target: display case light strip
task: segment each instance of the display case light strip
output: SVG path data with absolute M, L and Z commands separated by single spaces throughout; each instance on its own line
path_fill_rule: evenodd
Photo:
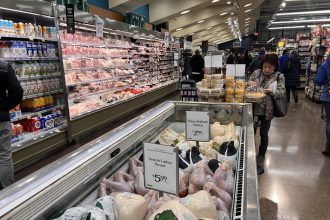
M 36 16 L 43 17 L 49 19 L 54 19 L 54 17 L 46 15 L 39 14 L 25 11 L 18 10 L 4 7 L 0 7 L 0 10 L 5 10 L 9 11 L 22 13 Z

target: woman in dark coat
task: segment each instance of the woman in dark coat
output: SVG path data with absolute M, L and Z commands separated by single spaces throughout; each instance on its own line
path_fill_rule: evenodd
M 295 103 L 298 103 L 298 98 L 297 87 L 299 87 L 300 83 L 301 65 L 299 57 L 297 52 L 296 51 L 292 51 L 289 56 L 289 58 L 285 65 L 284 72 L 285 79 L 285 83 L 287 98 L 288 102 L 290 102 L 290 91 L 292 91 L 295 101 Z

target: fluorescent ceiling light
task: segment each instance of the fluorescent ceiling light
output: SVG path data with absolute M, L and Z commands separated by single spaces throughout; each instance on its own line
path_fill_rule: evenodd
M 286 7 L 286 3 L 284 2 L 282 2 L 281 5 L 282 7 Z
M 294 16 L 301 15 L 305 15 L 320 14 L 330 14 L 330 10 L 318 10 L 316 11 L 307 11 L 291 12 L 277 13 L 276 16 L 289 16 L 293 15 Z
M 249 9 L 245 11 L 245 13 L 249 12 L 253 9 Z
M 176 31 L 179 31 L 183 29 L 184 28 L 180 28 L 176 29 Z
M 251 3 L 244 5 L 244 7 L 248 7 L 252 5 L 252 3 Z
M 182 15 L 186 14 L 190 12 L 190 10 L 186 10 L 181 12 Z
M 213 27 L 207 27 L 209 28 L 205 28 L 208 30 L 212 28 Z
M 270 22 L 273 24 L 283 24 L 298 23 L 306 23 L 321 22 L 330 22 L 330 19 L 314 19 L 310 20 L 299 20 L 283 21 L 278 21 Z
M 219 15 L 221 16 L 228 14 L 226 13 L 228 12 L 224 12 Z
M 205 20 L 201 20 L 196 23 L 198 24 L 205 22 L 203 21 Z
M 212 3 L 215 3 L 221 1 L 219 0 L 212 0 Z
M 229 1 L 226 3 L 229 5 L 232 3 Z
M 289 29 L 302 29 L 306 27 L 310 27 L 311 28 L 315 27 L 315 25 L 309 25 L 307 26 L 290 26 L 276 27 L 269 27 L 269 30 L 274 30 Z M 325 26 L 324 24 L 323 26 Z

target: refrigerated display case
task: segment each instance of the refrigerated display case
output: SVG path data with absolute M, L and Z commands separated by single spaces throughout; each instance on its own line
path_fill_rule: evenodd
M 73 34 L 67 33 L 65 6 L 58 6 L 58 28 L 60 32 L 59 40 L 62 48 L 63 65 L 65 74 L 65 81 L 67 89 L 70 120 L 69 133 L 70 140 L 78 140 L 88 135 L 116 120 L 170 94 L 178 89 L 179 73 L 179 68 L 175 66 L 174 53 L 178 53 L 179 43 L 172 41 L 166 41 L 164 34 L 157 32 L 144 30 L 143 28 L 131 26 L 127 24 L 108 19 L 101 18 L 83 11 L 75 11 L 75 26 L 76 32 Z M 104 24 L 102 37 L 97 37 L 96 29 L 96 19 Z
M 23 88 L 24 94 L 22 103 L 10 111 L 12 127 L 12 148 L 16 170 L 26 165 L 34 160 L 57 147 L 66 143 L 67 119 L 65 101 L 65 91 L 63 85 L 63 75 L 60 60 L 57 37 L 57 32 L 53 10 L 53 6 L 51 2 L 41 1 L 31 1 L 27 3 L 20 0 L 4 0 L 0 2 L 0 59 L 5 60 L 10 63 L 15 70 L 17 77 Z
M 138 157 L 142 154 L 143 143 L 153 143 L 160 139 L 159 135 L 168 127 L 180 132 L 184 131 L 186 111 L 209 111 L 211 123 L 219 122 L 223 125 L 233 122 L 239 138 L 234 174 L 234 187 L 232 195 L 232 203 L 230 213 L 230 219 L 260 219 L 257 175 L 256 170 L 256 159 L 253 126 L 252 105 L 248 104 L 173 102 L 166 102 L 160 105 L 84 146 L 72 153 L 47 166 L 7 188 L 0 194 L 0 213 L 1 219 L 50 219 L 67 208 L 87 205 L 91 205 L 100 196 L 100 181 L 102 177 L 111 178 L 118 170 L 127 171 L 130 157 Z

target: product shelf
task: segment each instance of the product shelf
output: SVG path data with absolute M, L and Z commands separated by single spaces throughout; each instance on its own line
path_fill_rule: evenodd
M 57 39 L 50 38 L 46 37 L 42 37 L 28 36 L 9 35 L 0 35 L 0 39 L 6 39 L 11 40 L 20 39 L 32 41 L 36 41 L 49 42 L 56 42 L 57 44 Z
M 35 112 L 22 112 L 21 115 L 18 116 L 11 119 L 11 122 L 15 122 L 25 119 L 31 118 L 37 116 L 38 116 L 45 113 L 50 112 L 57 110 L 62 110 L 64 109 L 64 105 L 56 105 L 58 106 L 53 106 L 43 110 Z
M 56 94 L 63 93 L 63 92 L 62 88 L 61 90 L 57 90 L 46 92 L 45 92 L 38 94 L 24 96 L 23 99 L 24 100 L 35 98 L 42 97 L 44 96 Z
M 20 57 L 14 58 L 16 57 L 13 57 L 9 58 L 0 58 L 7 61 L 58 61 L 61 59 L 58 57 Z
M 69 87 L 71 86 L 75 86 L 83 84 L 87 84 L 95 82 L 111 81 L 116 81 L 120 79 L 120 77 L 113 77 L 109 78 L 97 79 L 80 82 L 72 83 L 68 83 L 65 85 Z M 122 77 L 124 77 L 123 75 Z
M 64 131 L 65 129 L 66 131 L 67 125 L 65 121 L 64 124 L 61 125 L 57 127 L 51 128 L 53 129 L 44 130 L 40 130 L 37 132 L 32 132 L 24 133 L 23 138 L 11 144 L 12 150 L 14 152 L 20 150 L 20 149 L 25 147 L 28 144 L 32 144 L 47 138 L 51 135 L 53 135 Z
M 60 77 L 63 75 L 60 73 L 56 73 L 58 74 L 44 75 L 35 76 L 19 77 L 18 75 L 18 79 L 19 81 L 23 81 L 36 80 L 40 79 L 55 78 Z
M 131 55 L 119 55 L 115 56 L 101 55 L 65 55 L 64 54 L 63 59 L 78 58 L 80 59 L 97 58 L 103 58 L 107 59 L 120 58 L 130 58 L 133 56 Z
M 118 45 L 104 44 L 93 44 L 77 42 L 64 42 L 66 41 L 60 43 L 62 44 L 74 46 L 80 46 L 97 47 L 102 47 L 113 48 L 130 49 L 133 47 L 129 46 Z

